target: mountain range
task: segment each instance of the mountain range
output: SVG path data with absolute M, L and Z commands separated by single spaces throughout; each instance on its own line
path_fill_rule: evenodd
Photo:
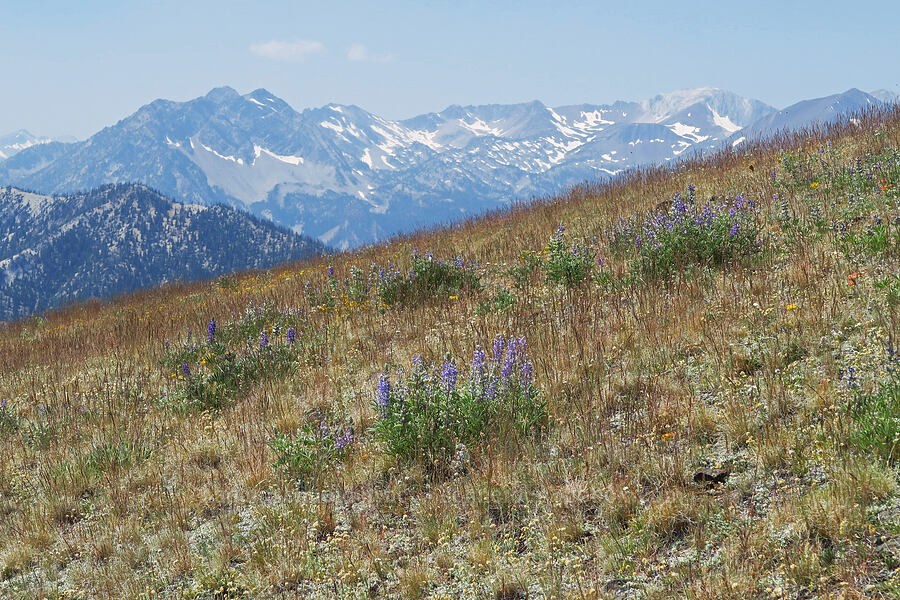
M 172 281 L 191 281 L 241 270 L 263 268 L 324 252 L 323 244 L 279 227 L 268 221 L 222 205 L 206 206 L 177 203 L 140 184 L 117 184 L 66 196 L 48 196 L 12 188 L 0 188 L 0 321 L 17 318 L 79 300 L 106 297 Z
M 42 138 L 34 135 L 23 129 L 19 130 L 5 135 L 0 135 L 0 161 L 12 157 L 21 151 L 36 145 L 54 141 L 50 138 Z
M 762 102 L 716 88 L 689 89 L 660 95 L 648 100 L 549 107 L 537 101 L 510 105 L 455 106 L 402 121 L 387 120 L 355 106 L 332 104 L 299 112 L 264 88 L 242 95 L 226 86 L 185 103 L 158 99 L 86 140 L 73 143 L 48 142 L 33 145 L 0 162 L 0 183 L 53 193 L 70 193 L 110 183 L 141 182 L 182 203 L 208 205 L 219 203 L 240 208 L 340 249 L 373 242 L 397 233 L 477 214 L 516 200 L 550 194 L 582 181 L 608 178 L 635 166 L 663 163 L 826 119 L 897 99 L 884 89 L 871 95 L 854 89 L 834 96 L 802 102 L 780 111 Z

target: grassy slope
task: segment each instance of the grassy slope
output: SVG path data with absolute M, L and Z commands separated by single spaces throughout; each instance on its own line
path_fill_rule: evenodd
M 827 131 L 694 163 L 680 170 L 645 170 L 622 184 L 577 188 L 566 196 L 350 254 L 217 282 L 149 291 L 105 305 L 84 305 L 0 330 L 0 563 L 0 596 L 13 598 L 260 597 L 606 598 L 890 597 L 899 591 L 900 534 L 895 447 L 848 407 L 863 403 L 866 415 L 886 413 L 870 401 L 884 387 L 887 339 L 897 340 L 900 258 L 897 239 L 898 197 L 900 114 L 874 115 L 860 126 Z M 472 444 L 464 468 L 450 472 L 388 456 L 373 435 L 375 387 L 380 373 L 407 366 L 418 352 L 429 365 L 454 356 L 464 377 L 475 345 L 489 346 L 496 335 L 526 335 L 538 387 L 550 413 L 542 433 Z M 624 216 L 640 215 L 690 184 L 700 197 L 742 194 L 760 203 L 761 251 L 724 266 L 691 265 L 668 281 L 631 277 L 634 251 L 611 252 L 604 234 Z M 483 287 L 381 308 L 374 289 L 354 301 L 343 284 L 353 266 L 409 266 L 413 249 L 476 261 Z M 190 402 L 192 386 L 216 358 L 180 353 L 184 344 L 201 346 L 211 317 L 229 351 L 254 357 L 263 331 L 284 361 L 270 373 L 242 371 L 217 408 Z M 357 440 L 348 451 L 292 472 L 274 468 L 273 438 L 322 421 L 353 427 Z M 604 261 L 588 281 L 571 289 L 546 282 L 539 253 L 560 222 L 566 224 L 566 240 L 584 239 Z M 883 157 L 850 183 L 836 175 L 868 154 Z M 724 485 L 697 485 L 693 475 L 704 466 L 730 472 Z M 865 233 L 877 214 L 887 226 L 887 244 L 872 243 Z M 489 306 L 501 286 L 516 298 Z M 516 282 L 509 268 L 538 264 Z M 286 328 L 297 330 L 297 347 L 287 350 Z M 888 435 L 897 430 L 896 411 L 885 420 Z M 278 310 L 246 313 L 267 303 Z M 190 361 L 187 379 L 177 364 Z

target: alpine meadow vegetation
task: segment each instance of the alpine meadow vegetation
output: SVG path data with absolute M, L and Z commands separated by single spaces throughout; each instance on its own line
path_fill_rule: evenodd
M 900 341 L 900 108 L 857 114 L 852 120 L 567 190 L 563 194 L 354 251 L 193 284 L 163 286 L 104 303 L 89 302 L 0 327 L 0 597 L 50 599 L 433 598 L 598 600 L 608 598 L 894 598 L 900 596 Z

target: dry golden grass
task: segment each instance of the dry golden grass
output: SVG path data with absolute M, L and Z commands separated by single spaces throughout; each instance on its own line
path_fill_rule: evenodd
M 677 167 L 640 170 L 617 182 L 579 186 L 563 195 L 345 254 L 223 280 L 158 288 L 105 303 L 84 304 L 0 328 L 0 457 L 0 598 L 672 598 L 832 598 L 897 597 L 900 535 L 896 464 L 855 442 L 860 426 L 846 409 L 858 393 L 875 393 L 884 377 L 883 346 L 897 337 L 898 313 L 881 284 L 900 271 L 898 252 L 841 252 L 839 232 L 829 228 L 816 235 L 811 205 L 838 219 L 848 202 L 835 180 L 785 188 L 784 152 L 831 174 L 857 158 L 900 149 L 900 113 L 862 115 L 861 121 L 716 155 Z M 477 343 L 487 348 L 496 335 L 526 335 L 537 384 L 550 416 L 542 434 L 474 445 L 452 472 L 388 456 L 369 432 L 378 418 L 373 406 L 379 373 L 408 365 L 417 353 L 430 365 L 452 356 L 464 366 Z M 759 203 L 763 251 L 725 267 L 695 266 L 667 281 L 628 278 L 631 258 L 608 251 L 603 234 L 623 217 L 642 214 L 692 184 L 701 198 L 741 194 Z M 305 349 L 289 369 L 240 389 L 226 407 L 203 410 L 177 404 L 181 381 L 159 362 L 189 334 L 200 344 L 210 318 L 223 326 L 266 302 L 276 309 L 292 309 Z M 331 264 L 340 283 L 354 266 L 410 266 L 413 249 L 478 262 L 483 289 L 386 308 L 338 297 L 329 311 L 311 303 L 306 289 L 327 289 Z M 522 253 L 540 251 L 560 222 L 571 239 L 600 237 L 596 245 L 616 286 L 592 280 L 571 289 L 549 284 L 536 272 L 517 287 L 509 269 L 523 265 Z M 323 420 L 352 424 L 357 439 L 346 455 L 298 475 L 276 468 L 272 440 Z M 900 218 L 895 193 L 888 187 L 866 191 L 883 221 Z M 507 310 L 482 311 L 501 285 L 516 297 Z M 693 480 L 700 468 L 726 470 L 726 482 L 707 485 Z M 794 229 L 778 218 L 785 207 L 798 221 Z M 846 372 L 852 365 L 859 383 L 848 389 Z M 769 199 L 782 193 L 786 207 Z

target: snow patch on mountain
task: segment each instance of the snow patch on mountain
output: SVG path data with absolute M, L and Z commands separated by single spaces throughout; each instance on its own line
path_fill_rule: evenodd
M 711 111 L 714 123 L 719 127 L 726 130 L 729 133 L 733 133 L 742 128 L 742 127 L 733 123 L 729 117 L 721 115 L 711 106 L 707 103 L 707 108 Z

